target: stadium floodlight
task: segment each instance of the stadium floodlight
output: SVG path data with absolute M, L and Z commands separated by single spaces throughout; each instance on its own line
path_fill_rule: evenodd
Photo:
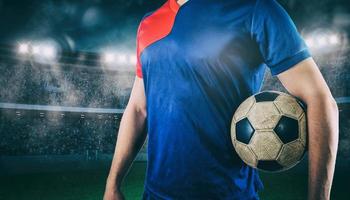
M 43 63 L 55 61 L 58 55 L 59 48 L 58 44 L 54 41 L 50 40 L 45 40 L 47 41 L 32 42 L 31 48 L 30 49 L 31 51 L 30 52 L 34 59 L 38 62 L 45 62 Z
M 340 40 L 337 34 L 333 34 L 329 36 L 329 43 L 333 45 L 335 45 L 339 44 Z
M 322 36 L 318 36 L 317 38 L 318 46 L 322 46 L 327 45 L 328 41 L 327 43 L 327 39 L 326 36 L 320 35 Z
M 136 64 L 136 55 L 132 53 L 130 53 L 123 51 L 112 50 L 108 50 L 103 53 L 101 57 L 101 63 L 107 66 L 121 66 L 125 65 Z
M 56 50 L 55 46 L 47 44 L 48 45 L 45 45 L 41 46 L 40 50 L 42 51 L 42 55 L 47 58 L 50 59 L 52 59 L 56 57 L 57 49 Z
M 106 64 L 111 64 L 115 63 L 116 59 L 115 54 L 111 52 L 107 52 L 103 54 L 102 58 L 102 62 Z
M 118 53 L 120 54 L 117 54 L 117 60 L 118 64 L 126 64 L 128 59 L 127 60 L 127 55 L 122 53 Z
M 27 43 L 20 43 L 18 46 L 18 53 L 21 54 L 28 54 L 29 52 L 29 44 Z
M 323 30 L 316 30 L 310 33 L 305 37 L 305 41 L 308 47 L 315 53 L 325 53 L 333 51 L 335 47 L 336 48 L 340 45 L 341 41 L 340 33 L 329 30 L 325 30 L 321 29 Z M 323 48 L 326 47 L 328 48 Z
M 32 49 L 32 54 L 39 54 L 40 52 L 40 47 L 37 45 L 33 45 L 31 51 Z

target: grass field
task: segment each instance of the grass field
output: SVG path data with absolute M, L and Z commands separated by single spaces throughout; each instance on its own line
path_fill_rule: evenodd
M 81 200 L 93 200 L 102 199 L 105 181 L 108 171 L 108 167 L 103 167 L 103 169 L 93 170 L 75 170 L 60 172 L 54 172 L 14 175 L 0 175 L 0 199 L 9 200 Z M 287 172 L 276 174 L 269 174 L 261 173 L 265 188 L 260 194 L 262 200 L 302 200 L 306 199 L 307 187 L 307 174 L 291 170 Z M 127 177 L 122 188 L 127 200 L 135 200 L 140 199 L 143 191 L 143 185 L 146 163 L 142 162 L 135 162 Z M 349 173 L 341 172 L 339 170 L 335 177 L 332 195 L 332 200 L 346 200 L 350 199 L 350 188 L 347 182 L 350 177 Z

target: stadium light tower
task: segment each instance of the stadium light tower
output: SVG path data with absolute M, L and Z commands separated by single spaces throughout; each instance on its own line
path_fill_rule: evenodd
M 22 42 L 18 43 L 17 50 L 18 54 L 25 55 L 27 56 L 27 58 L 33 59 L 38 62 L 50 63 L 56 60 L 58 56 L 61 49 L 58 43 L 55 41 L 51 39 L 45 39 L 47 40 L 37 41 L 32 41 Z
M 116 59 L 115 55 L 111 52 L 107 52 L 103 54 L 102 58 L 102 62 L 106 64 L 111 64 L 115 63 Z
M 329 36 L 329 43 L 333 45 L 335 45 L 339 44 L 340 40 L 337 34 L 331 34 L 333 35 Z
M 39 62 L 51 62 L 55 61 L 58 55 L 59 48 L 58 44 L 51 40 L 49 40 L 45 41 L 33 42 L 31 46 L 30 52 L 34 59 Z
M 317 37 L 317 41 L 319 46 L 323 46 L 327 44 L 327 37 L 322 35 Z
M 21 54 L 28 54 L 29 52 L 29 44 L 27 43 L 20 43 L 18 46 L 18 53 Z
M 119 53 L 117 56 L 117 60 L 118 64 L 126 64 L 127 62 L 127 55 L 122 53 Z
M 41 47 L 42 55 L 47 58 L 50 59 L 52 59 L 56 57 L 57 49 L 52 45 L 45 45 Z
M 305 41 L 308 47 L 313 51 L 319 53 L 325 53 L 333 51 L 335 47 L 336 48 L 341 44 L 341 40 L 340 33 L 331 31 L 332 30 L 317 30 L 315 31 L 310 33 L 305 37 Z M 323 47 L 328 47 L 326 48 Z
M 33 47 L 32 45 L 31 53 L 34 54 L 39 54 L 40 52 L 40 47 L 38 45 L 34 45 Z
M 115 50 L 108 50 L 101 54 L 101 60 L 100 60 L 103 65 L 110 67 L 118 66 L 123 67 L 123 66 L 125 67 L 132 64 L 136 64 L 136 55 L 127 51 L 119 50 L 121 51 Z

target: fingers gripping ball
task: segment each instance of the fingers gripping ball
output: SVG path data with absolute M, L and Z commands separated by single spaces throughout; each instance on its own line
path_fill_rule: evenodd
M 296 165 L 303 157 L 307 149 L 307 128 L 305 106 L 296 98 L 286 93 L 271 91 L 267 91 L 259 93 L 248 98 L 238 107 L 233 117 L 231 125 L 231 137 L 233 145 L 237 153 L 244 162 L 250 166 L 265 171 L 273 172 L 286 170 Z

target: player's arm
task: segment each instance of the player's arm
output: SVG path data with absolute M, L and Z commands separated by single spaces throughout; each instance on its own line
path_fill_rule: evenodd
M 128 170 L 145 140 L 147 134 L 145 130 L 145 123 L 147 114 L 146 111 L 146 102 L 144 90 L 144 86 L 142 78 L 136 76 L 131 93 L 130 98 L 125 110 L 122 118 L 120 124 L 117 140 L 113 159 L 109 174 L 107 179 L 106 188 L 104 196 L 104 200 L 117 199 L 123 199 L 120 189 L 121 183 Z
M 338 107 L 330 91 L 317 66 L 312 58 L 308 58 L 291 68 L 279 74 L 278 77 L 286 89 L 292 94 L 304 101 L 307 105 L 307 117 L 308 123 L 309 141 L 308 145 L 309 149 L 309 191 L 308 196 L 309 200 L 324 200 L 330 198 L 330 192 L 333 178 L 338 142 Z

